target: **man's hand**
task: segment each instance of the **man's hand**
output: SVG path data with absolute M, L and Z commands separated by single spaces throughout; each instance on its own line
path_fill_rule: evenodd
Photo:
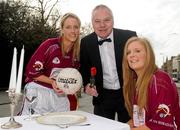
M 89 95 L 97 97 L 98 95 L 96 88 L 96 86 L 92 87 L 90 87 L 90 84 L 87 84 L 85 88 L 85 93 L 87 93 Z

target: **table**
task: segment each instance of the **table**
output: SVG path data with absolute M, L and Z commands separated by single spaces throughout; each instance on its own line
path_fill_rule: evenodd
M 65 129 L 68 130 L 102 130 L 100 129 L 107 130 L 130 130 L 130 126 L 125 123 L 123 123 L 116 121 L 112 120 L 102 117 L 89 113 L 82 111 L 73 111 L 73 113 L 82 114 L 80 115 L 86 116 L 87 120 L 84 122 L 82 123 L 88 123 L 91 125 L 85 126 L 71 126 Z M 54 125 L 46 125 L 40 124 L 35 120 L 30 121 L 28 120 L 23 120 L 28 116 L 17 116 L 16 115 L 15 120 L 23 125 L 22 127 L 16 129 L 19 130 L 53 130 L 59 130 L 60 128 Z M 0 125 L 1 125 L 9 121 L 10 117 L 2 117 L 4 118 L 0 118 Z M 0 130 L 5 130 L 1 128 L 0 128 Z

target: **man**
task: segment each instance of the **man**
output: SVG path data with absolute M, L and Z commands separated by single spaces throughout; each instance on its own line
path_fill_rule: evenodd
M 80 55 L 80 63 L 81 65 L 80 70 L 83 78 L 83 82 L 85 87 L 85 92 L 90 95 L 93 96 L 94 114 L 112 119 L 115 119 L 116 112 L 118 116 L 118 121 L 122 122 L 126 122 L 129 120 L 129 116 L 126 110 L 124 105 L 124 101 L 122 91 L 123 82 L 122 75 L 122 63 L 123 49 L 126 42 L 131 36 L 136 36 L 136 32 L 125 30 L 117 29 L 113 28 L 114 22 L 112 11 L 108 7 L 104 5 L 98 5 L 93 9 L 92 14 L 92 23 L 94 30 L 94 32 L 85 37 L 81 40 Z M 91 73 L 90 71 L 92 67 L 96 67 L 97 73 L 95 77 L 95 86 L 91 87 L 89 83 L 90 81 Z

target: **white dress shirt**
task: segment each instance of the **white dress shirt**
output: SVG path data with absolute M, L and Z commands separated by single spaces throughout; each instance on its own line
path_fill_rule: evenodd
M 120 85 L 117 72 L 115 56 L 114 47 L 114 45 L 113 32 L 106 38 L 111 38 L 111 42 L 105 42 L 100 46 L 99 47 L 101 60 L 102 64 L 103 76 L 103 87 L 106 89 L 111 89 L 116 90 L 120 88 Z M 102 39 L 98 37 L 98 41 Z

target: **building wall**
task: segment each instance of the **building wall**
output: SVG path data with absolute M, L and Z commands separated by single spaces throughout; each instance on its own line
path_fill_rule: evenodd
M 165 62 L 165 64 L 164 62 L 161 68 L 168 73 L 173 77 L 178 79 L 179 81 L 180 79 L 180 54 L 176 56 L 172 56 L 168 61 L 168 57 Z

